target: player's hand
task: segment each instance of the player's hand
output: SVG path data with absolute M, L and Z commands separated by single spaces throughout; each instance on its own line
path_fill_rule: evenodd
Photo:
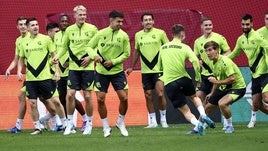
M 62 65 L 64 68 L 68 68 L 69 66 L 69 62 L 67 61 Z
M 104 60 L 99 56 L 96 56 L 94 60 L 96 63 L 100 63 Z
M 5 80 L 8 80 L 9 79 L 10 71 L 8 70 L 6 70 L 5 75 Z
M 23 74 L 20 72 L 17 73 L 18 81 L 23 81 Z
M 125 72 L 125 73 L 128 77 L 133 71 L 133 68 L 128 68 Z
M 85 57 L 81 59 L 82 61 L 81 66 L 86 67 L 89 65 L 90 61 L 90 57 L 88 56 L 86 57 Z
M 106 67 L 110 67 L 114 65 L 113 64 L 112 61 L 108 60 L 106 61 L 102 64 Z
M 57 64 L 58 62 L 58 58 L 56 56 L 52 58 L 52 63 Z
M 208 93 L 210 94 L 206 95 L 205 102 L 209 102 L 208 101 L 212 95 L 212 93 Z

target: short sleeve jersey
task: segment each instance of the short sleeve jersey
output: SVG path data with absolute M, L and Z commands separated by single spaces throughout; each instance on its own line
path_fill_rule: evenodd
M 204 35 L 203 35 L 195 40 L 194 45 L 194 51 L 196 55 L 202 59 L 203 63 L 207 64 L 208 66 L 208 67 L 212 68 L 213 64 L 212 62 L 208 57 L 205 51 L 204 46 L 207 42 L 212 41 L 214 41 L 219 44 L 220 52 L 221 53 L 223 53 L 229 50 L 230 50 L 230 48 L 225 37 L 217 33 L 213 32 L 212 32 L 210 37 L 206 38 L 205 39 Z M 210 73 L 205 67 L 204 69 L 204 64 L 202 70 L 201 74 L 207 76 L 211 75 L 213 73 Z
M 234 84 L 232 84 L 230 88 L 233 89 L 238 89 L 245 88 L 246 86 L 244 79 L 240 70 L 236 64 L 229 58 L 227 56 L 219 55 L 219 57 L 217 61 L 214 65 L 212 71 L 213 69 L 213 74 L 216 78 L 218 80 L 223 80 L 227 78 L 232 75 L 235 75 L 236 81 Z M 227 85 L 222 85 L 218 88 L 221 90 L 222 90 L 226 89 Z
M 252 29 L 248 34 L 248 37 L 244 34 L 240 36 L 237 40 L 236 45 L 233 51 L 227 56 L 232 59 L 238 55 L 241 51 L 244 51 L 248 59 L 249 65 L 251 68 L 254 63 L 260 52 L 261 54 L 262 52 L 262 56 L 259 61 L 256 67 L 255 72 L 252 72 L 252 77 L 255 78 L 256 78 L 263 74 L 268 73 L 268 68 L 267 61 L 264 59 L 268 57 L 267 51 L 266 52 L 264 51 L 261 52 L 262 48 L 265 49 L 263 50 L 268 50 L 268 42 L 257 32 Z
M 91 57 L 92 53 L 91 55 L 88 51 L 88 44 L 89 42 L 98 31 L 97 27 L 93 25 L 88 23 L 84 23 L 81 27 L 78 27 L 77 24 L 74 24 L 68 27 L 67 28 L 63 37 L 63 52 L 61 52 L 61 54 L 67 51 L 69 51 L 69 60 L 70 58 L 69 65 L 69 70 L 94 70 L 94 61 L 91 61 L 89 65 L 86 67 L 82 67 L 81 64 L 81 59 L 87 56 Z
M 23 40 L 27 39 L 30 35 L 28 32 L 24 37 L 20 36 L 16 39 L 15 46 L 16 47 L 15 50 L 15 55 L 19 56 L 21 44 L 22 44 Z
M 26 81 L 40 81 L 48 79 L 52 79 L 52 75 L 50 72 L 50 68 L 49 57 L 51 53 L 55 51 L 55 46 L 52 41 L 50 37 L 42 34 L 39 34 L 33 39 L 29 37 L 23 41 L 22 45 L 21 46 L 21 50 L 19 56 L 25 58 L 26 66 Z
M 141 72 L 144 73 L 159 73 L 160 71 L 158 63 L 159 57 L 159 50 L 161 46 L 169 41 L 166 34 L 163 30 L 155 28 L 153 28 L 148 32 L 146 32 L 143 30 L 140 31 L 135 34 L 135 49 L 139 51 L 140 51 L 141 58 L 140 56 L 141 66 Z
M 195 76 L 196 81 L 200 81 L 200 71 L 199 73 L 200 68 L 198 59 L 192 50 L 188 45 L 184 44 L 178 39 L 174 38 L 172 41 L 165 44 L 160 48 L 160 66 L 163 70 L 163 76 L 159 78 L 164 82 L 165 86 L 169 83 L 174 81 L 183 77 L 186 77 L 191 78 L 189 74 L 187 72 L 185 68 L 186 60 L 189 60 L 193 65 L 195 72 L 196 78 Z
M 89 43 L 89 46 L 97 51 L 99 56 L 103 57 L 103 61 L 107 61 L 108 60 L 112 61 L 113 66 L 110 68 L 105 67 L 102 63 L 97 63 L 96 67 L 96 71 L 101 74 L 106 75 L 113 75 L 123 71 L 123 61 L 127 59 L 130 55 L 130 42 L 127 33 L 120 29 L 115 31 L 110 27 L 106 27 L 98 32 Z
M 63 77 L 67 77 L 69 72 L 69 68 L 65 68 L 64 69 L 63 64 L 69 60 L 69 55 L 68 53 L 64 53 L 64 55 L 59 58 L 59 68 L 60 76 Z M 54 42 L 56 49 L 57 53 L 61 52 L 63 48 L 62 42 L 63 36 L 65 32 L 66 31 L 59 31 L 61 32 L 57 32 L 54 36 Z

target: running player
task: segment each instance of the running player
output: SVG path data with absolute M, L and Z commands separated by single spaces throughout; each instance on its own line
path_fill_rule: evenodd
M 243 32 L 243 33 L 237 40 L 236 45 L 234 49 L 231 54 L 227 55 L 232 59 L 234 58 L 242 51 L 244 51 L 248 59 L 249 66 L 251 71 L 252 79 L 252 103 L 255 109 L 256 110 L 260 110 L 265 113 L 268 114 L 268 72 L 267 53 L 265 52 L 268 48 L 268 42 L 257 32 L 253 29 L 253 17 L 249 14 L 244 14 L 241 18 L 241 25 Z
M 265 24 L 266 25 L 257 30 L 257 32 L 258 32 L 263 36 L 266 41 L 268 41 L 268 10 L 265 14 L 265 19 L 264 17 Z M 251 117 L 250 121 L 247 126 L 248 128 L 252 128 L 254 127 L 256 123 L 256 119 L 258 108 L 256 108 L 253 104 L 252 106 Z M 265 60 L 268 61 L 268 59 Z
M 172 103 L 174 107 L 181 111 L 187 120 L 198 128 L 197 133 L 204 135 L 204 131 L 202 122 L 198 121 L 194 115 L 191 112 L 187 104 L 186 96 L 189 96 L 191 100 L 195 105 L 200 114 L 201 120 L 207 123 L 211 128 L 215 128 L 215 124 L 210 118 L 206 116 L 204 108 L 202 103 L 199 97 L 197 97 L 194 85 L 190 77 L 185 68 L 186 60 L 189 60 L 193 65 L 195 73 L 195 80 L 200 82 L 200 75 L 199 70 L 200 68 L 198 59 L 190 47 L 182 42 L 185 38 L 185 31 L 183 25 L 177 24 L 172 27 L 172 31 L 173 39 L 172 41 L 168 43 L 163 45 L 160 50 L 160 64 L 163 70 L 163 76 L 159 78 L 164 81 L 165 87 L 165 91 L 169 99 Z

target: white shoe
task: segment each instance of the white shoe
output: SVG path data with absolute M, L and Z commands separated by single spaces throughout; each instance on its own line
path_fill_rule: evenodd
M 68 122 L 67 126 L 64 131 L 63 135 L 69 135 L 71 132 L 74 126 L 73 125 L 73 124 Z
M 91 124 L 87 124 L 85 129 L 84 130 L 82 134 L 85 135 L 91 135 L 92 131 L 92 125 Z
M 166 121 L 162 121 L 160 122 L 162 127 L 163 128 L 168 128 L 169 127 Z
M 109 127 L 107 127 L 103 129 L 104 135 L 105 138 L 110 136 L 111 134 L 112 129 Z
M 37 135 L 42 133 L 43 132 L 39 129 L 35 129 L 31 134 L 32 135 Z
M 121 125 L 120 125 L 116 123 L 116 126 L 120 131 L 123 136 L 128 136 L 128 131 L 127 131 L 125 126 L 123 122 Z
M 249 128 L 254 128 L 256 123 L 256 121 L 250 121 L 248 125 L 246 126 Z
M 154 128 L 158 127 L 158 124 L 156 123 L 152 123 L 147 126 L 144 128 Z

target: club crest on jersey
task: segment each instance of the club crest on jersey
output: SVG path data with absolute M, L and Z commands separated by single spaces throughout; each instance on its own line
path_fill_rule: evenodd
M 41 45 L 42 45 L 41 41 L 38 41 L 38 44 Z
M 151 36 L 153 37 L 151 38 L 156 39 L 156 36 L 154 35 Z

